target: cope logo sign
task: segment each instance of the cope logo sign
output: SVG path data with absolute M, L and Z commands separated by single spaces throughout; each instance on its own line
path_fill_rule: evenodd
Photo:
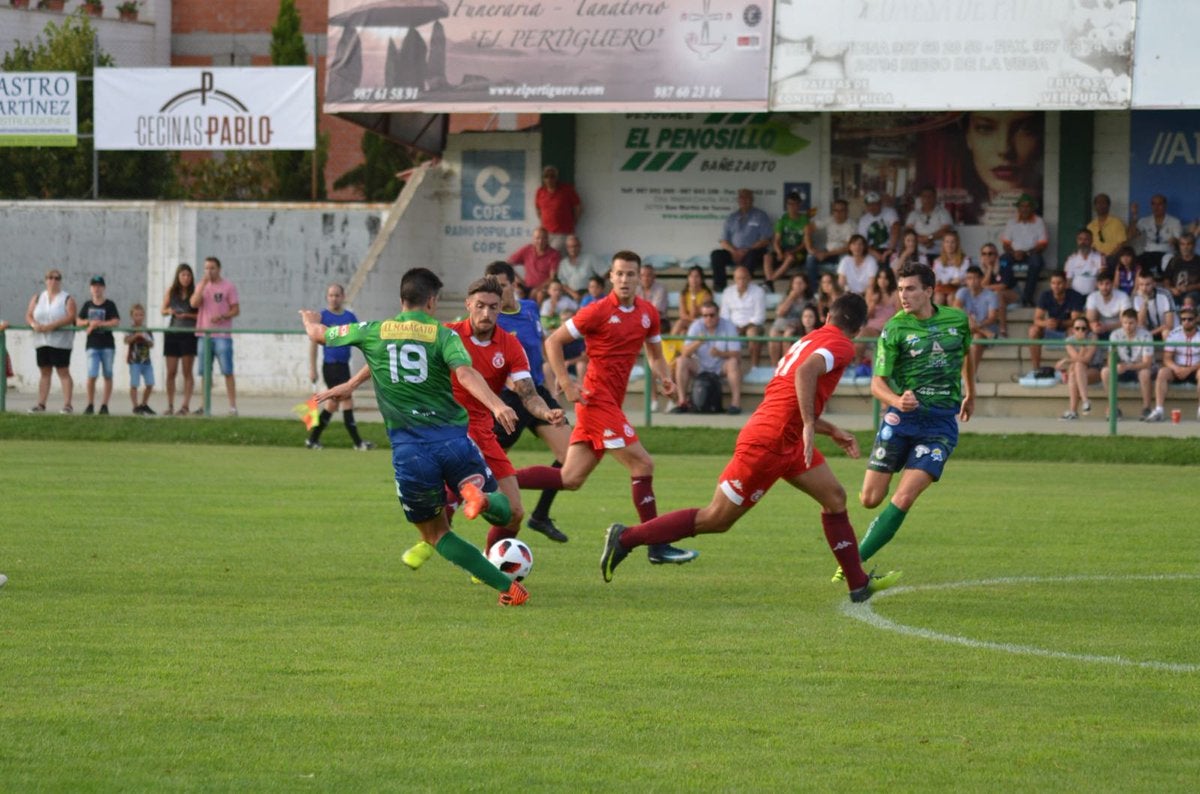
M 463 152 L 463 162 L 461 196 L 461 219 L 467 221 L 504 222 L 525 220 L 525 151 L 483 151 L 477 150 Z

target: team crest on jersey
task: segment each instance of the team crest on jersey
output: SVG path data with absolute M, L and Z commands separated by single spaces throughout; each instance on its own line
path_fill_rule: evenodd
M 651 320 L 647 314 L 643 313 L 641 317 L 641 324 L 644 329 L 649 329 L 651 324 Z
M 498 369 L 502 369 L 504 365 L 505 361 L 503 353 L 498 351 L 493 357 L 492 364 L 493 368 Z
M 920 342 L 920 338 L 915 334 L 909 334 L 905 339 L 905 344 L 912 346 L 917 344 Z
M 957 336 L 958 334 L 958 330 L 956 327 L 952 327 L 948 329 L 948 331 L 949 335 L 953 336 Z
M 764 490 L 758 489 L 750 495 L 750 501 L 755 503 L 761 499 L 765 492 Z
M 623 428 L 623 431 L 626 437 L 633 437 L 635 434 L 635 432 L 631 425 L 625 424 Z

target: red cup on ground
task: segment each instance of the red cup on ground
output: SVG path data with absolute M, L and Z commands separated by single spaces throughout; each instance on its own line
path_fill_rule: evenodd
M 1172 423 L 1177 424 L 1181 422 L 1182 415 L 1180 409 L 1173 409 L 1171 412 L 1171 419 Z

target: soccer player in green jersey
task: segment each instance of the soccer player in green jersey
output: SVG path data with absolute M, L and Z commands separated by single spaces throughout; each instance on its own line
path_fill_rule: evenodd
M 962 310 L 933 304 L 934 274 L 929 266 L 910 261 L 897 268 L 900 311 L 887 322 L 878 341 L 871 392 L 886 408 L 865 473 L 860 499 L 865 508 L 876 508 L 887 496 L 893 474 L 902 471 L 901 480 L 887 507 L 873 520 L 860 544 L 860 557 L 865 562 L 892 539 L 920 494 L 939 479 L 958 438 L 957 421 L 968 422 L 974 410 L 975 390 L 974 371 L 969 351 L 971 340 L 968 318 Z
M 433 317 L 443 283 L 432 271 L 415 267 L 404 274 L 401 283 L 402 312 L 391 320 L 353 323 L 334 327 L 323 326 L 318 312 L 306 310 L 299 312 L 310 340 L 329 346 L 354 345 L 361 350 L 368 364 L 348 381 L 315 396 L 320 401 L 345 398 L 370 377 L 392 446 L 397 493 L 406 516 L 435 551 L 500 592 L 500 605 L 521 605 L 529 598 L 526 589 L 490 563 L 479 550 L 450 530 L 445 513 L 445 488 L 449 486 L 463 495 L 464 513 L 469 519 L 481 514 L 491 523 L 502 527 L 510 521 L 510 507 L 475 444 L 467 437 L 468 412 L 454 399 L 451 386 L 451 371 L 463 386 L 492 412 L 498 422 L 511 432 L 516 422 L 516 413 L 497 396 L 474 368 L 460 337 Z

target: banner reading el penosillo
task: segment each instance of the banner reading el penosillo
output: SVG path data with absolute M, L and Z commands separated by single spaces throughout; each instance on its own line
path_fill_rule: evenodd
M 487 111 L 592 112 L 687 108 L 711 110 L 762 110 L 766 108 L 773 0 L 565 0 L 561 2 L 502 2 L 498 0 L 329 0 L 329 51 L 325 112 Z
M 101 69 L 95 71 L 95 111 L 96 148 L 100 150 L 312 150 L 315 145 L 315 79 L 312 67 Z

